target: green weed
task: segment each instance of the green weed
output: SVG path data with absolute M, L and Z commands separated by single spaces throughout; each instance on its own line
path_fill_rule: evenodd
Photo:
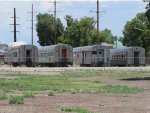
M 55 93 L 54 92 L 50 92 L 49 91 L 48 96 L 55 96 Z
M 8 99 L 6 98 L 8 97 L 4 94 L 0 94 L 0 100 Z
M 9 104 L 24 104 L 24 96 L 13 96 L 15 97 L 11 97 L 9 100 Z
M 34 98 L 35 93 L 31 92 L 26 92 L 22 95 L 26 98 Z
M 61 108 L 61 111 L 70 112 L 83 113 L 93 113 L 95 112 L 91 112 L 85 109 L 78 107 L 76 108 Z
M 38 76 L 32 75 L 27 75 L 25 78 L 23 75 L 19 75 L 23 77 L 19 78 L 11 79 L 0 79 L 0 87 L 3 91 L 7 92 L 14 91 L 33 91 L 31 92 L 38 91 L 43 91 L 48 90 L 63 93 L 61 92 L 78 93 L 97 93 L 101 92 L 116 93 L 128 94 L 129 93 L 134 94 L 142 91 L 142 90 L 135 87 L 119 86 L 115 86 L 111 85 L 103 84 L 99 81 L 75 80 L 69 79 L 73 77 L 68 75 L 60 76 L 44 76 L 36 75 Z M 86 74 L 90 77 L 97 76 L 98 76 L 98 73 L 89 75 L 89 73 Z M 78 73 L 77 75 L 81 75 L 77 77 L 82 77 L 82 73 Z M 27 96 L 34 96 L 31 94 L 27 94 Z M 87 76 L 85 75 L 83 73 L 83 76 Z M 75 77 L 76 74 L 74 74 Z M 18 74 L 17 76 L 19 76 Z

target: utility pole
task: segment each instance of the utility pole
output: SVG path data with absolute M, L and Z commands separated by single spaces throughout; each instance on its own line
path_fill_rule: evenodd
M 16 11 L 14 7 L 14 42 L 16 42 L 17 41 L 16 36 Z
M 54 23 L 54 44 L 57 44 L 57 19 L 56 21 L 57 17 L 57 12 L 61 12 L 62 11 L 57 11 L 57 3 L 61 3 L 56 1 L 56 0 L 53 0 L 55 1 L 50 3 L 54 3 L 54 20 L 55 18 Z
M 99 0 L 97 0 L 97 4 L 96 2 L 97 6 L 97 11 L 91 11 L 90 9 L 90 12 L 93 12 L 97 14 L 96 16 L 97 18 L 97 23 L 96 21 L 97 25 L 97 45 L 101 43 L 100 40 L 99 25 L 100 25 L 99 22 L 99 18 L 100 20 L 99 15 L 99 14 L 103 12 L 107 12 L 105 11 L 99 11 Z
M 31 26 L 32 32 L 32 46 L 33 44 L 33 3 L 32 6 L 32 28 Z
M 34 13 L 37 13 L 35 12 L 34 11 L 34 7 L 32 3 L 32 11 L 28 13 L 31 13 L 31 21 L 30 19 L 31 23 L 31 43 L 33 46 L 34 42 L 34 20 L 35 22 L 34 17 Z
M 96 11 L 97 15 L 97 45 L 100 44 L 100 40 L 99 37 L 100 39 L 99 32 L 99 0 L 97 0 L 97 13 Z
M 20 32 L 16 30 L 16 26 L 19 25 L 21 25 L 16 23 L 16 18 L 19 18 L 17 17 L 16 16 L 16 9 L 14 7 L 14 17 L 12 17 L 14 20 L 14 24 L 9 24 L 14 26 L 14 31 L 11 32 L 14 32 L 14 42 L 17 42 L 17 32 Z
M 55 45 L 57 40 L 56 37 L 57 32 L 56 21 L 56 12 L 57 14 L 56 9 L 57 11 L 56 7 L 56 3 L 57 5 L 56 0 L 54 2 L 54 19 L 55 17 L 54 24 L 55 28 L 54 37 L 54 43 Z
M 118 37 L 116 35 L 116 47 L 117 49 L 118 41 Z

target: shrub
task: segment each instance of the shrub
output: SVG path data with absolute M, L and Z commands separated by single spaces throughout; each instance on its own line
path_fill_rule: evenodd
M 2 100 L 7 99 L 6 95 L 2 94 L 0 94 L 0 100 Z
M 52 92 L 50 92 L 49 91 L 48 96 L 54 96 L 56 95 Z
M 16 97 L 11 97 L 9 100 L 9 104 L 24 104 L 24 96 L 14 96 Z

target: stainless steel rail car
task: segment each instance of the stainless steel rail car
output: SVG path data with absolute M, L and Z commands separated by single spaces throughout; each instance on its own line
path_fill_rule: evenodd
M 73 59 L 74 65 L 87 66 L 108 66 L 109 64 L 109 47 L 105 46 L 97 45 L 93 46 L 89 46 L 79 47 L 73 49 Z
M 124 47 L 126 48 L 116 49 L 110 49 L 110 66 L 144 66 L 145 64 L 145 49 L 141 47 Z
M 73 63 L 73 50 L 72 46 L 65 44 L 57 44 L 59 45 L 55 45 L 47 46 L 39 48 L 39 64 L 42 66 L 65 66 L 72 65 Z
M 5 58 L 4 60 L 5 54 L 5 52 L 1 50 L 0 51 L 0 61 L 3 61 L 4 62 Z
M 12 64 L 14 66 L 18 66 L 25 65 L 29 67 L 33 66 L 37 66 L 38 62 L 38 48 L 36 46 L 25 44 L 19 44 L 19 45 L 14 43 L 13 45 L 9 46 L 7 51 L 6 52 L 5 62 L 9 64 Z

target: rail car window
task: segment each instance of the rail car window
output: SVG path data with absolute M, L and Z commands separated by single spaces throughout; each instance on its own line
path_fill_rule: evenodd
M 40 56 L 42 57 L 46 57 L 47 54 L 45 53 L 41 53 Z
M 41 52 L 40 55 L 41 58 L 43 56 Z
M 92 51 L 92 54 L 97 54 L 97 51 Z
M 51 56 L 51 54 L 49 53 L 47 53 L 47 56 Z
M 113 59 L 115 59 L 115 55 L 113 55 Z
M 77 57 L 79 57 L 79 54 L 77 54 Z
M 121 55 L 119 55 L 119 59 L 121 59 Z
M 102 54 L 100 51 L 99 54 Z
M 31 57 L 31 50 L 26 50 L 26 57 Z
M 17 52 L 14 52 L 14 57 L 17 57 Z

